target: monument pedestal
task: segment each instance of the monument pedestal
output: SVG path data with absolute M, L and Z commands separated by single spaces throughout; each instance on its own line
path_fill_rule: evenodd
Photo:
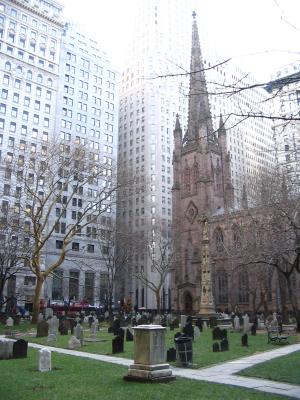
M 124 377 L 125 380 L 130 380 L 150 382 L 166 382 L 175 379 L 170 368 L 169 364 L 166 363 L 165 340 L 165 328 L 159 325 L 140 325 L 134 328 L 134 364 L 129 367 L 128 373 Z

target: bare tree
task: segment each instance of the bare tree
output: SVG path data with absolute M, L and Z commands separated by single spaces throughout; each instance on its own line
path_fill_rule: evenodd
M 7 286 L 16 279 L 17 274 L 26 271 L 26 267 L 31 254 L 30 249 L 22 239 L 23 234 L 24 224 L 22 220 L 13 215 L 10 209 L 6 208 L 5 202 L 2 203 L 2 210 L 0 222 L 0 311 L 4 303 L 10 303 L 13 297 L 18 298 L 20 293 L 10 293 Z M 4 292 L 6 286 L 7 288 L 7 294 L 4 298 Z
M 111 159 L 107 157 L 100 161 L 99 154 L 78 143 L 59 143 L 53 142 L 40 143 L 30 149 L 32 151 L 22 154 L 18 153 L 6 160 L 5 173 L 13 175 L 19 192 L 19 214 L 24 220 L 25 232 L 29 238 L 32 250 L 31 258 L 28 263 L 29 268 L 36 277 L 36 283 L 33 304 L 33 322 L 37 321 L 40 305 L 41 290 L 45 279 L 55 271 L 64 261 L 70 245 L 75 235 L 81 234 L 86 227 L 97 222 L 98 215 L 111 210 L 114 206 L 116 192 L 119 186 L 116 180 L 116 171 Z M 42 259 L 47 252 L 47 246 L 53 244 L 53 236 L 59 232 L 60 234 L 59 240 L 56 244 L 56 258 L 48 265 L 43 265 Z M 70 206 L 77 207 L 76 215 L 71 224 L 67 224 L 65 218 Z
M 299 192 L 287 181 L 286 176 L 275 172 L 273 175 L 265 175 L 256 180 L 256 184 L 258 196 L 251 200 L 253 206 L 249 210 L 249 215 L 251 223 L 250 233 L 252 236 L 247 243 L 247 251 L 244 250 L 244 256 L 241 264 L 254 266 L 262 271 L 264 266 L 271 267 L 278 276 L 281 295 L 282 313 L 286 314 L 286 299 L 290 299 L 292 308 L 297 321 L 297 329 L 300 330 L 299 295 L 296 289 L 295 284 L 297 277 L 300 272 L 300 213 L 300 199 Z
M 161 314 L 161 293 L 167 277 L 172 270 L 172 264 L 173 254 L 172 241 L 161 234 L 158 229 L 156 233 L 147 244 L 148 254 L 149 260 L 150 258 L 151 273 L 142 268 L 139 269 L 135 272 L 133 274 L 139 281 L 153 292 L 156 300 L 156 304 L 157 314 Z

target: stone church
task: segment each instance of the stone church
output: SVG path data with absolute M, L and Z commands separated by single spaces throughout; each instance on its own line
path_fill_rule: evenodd
M 193 14 L 191 65 L 189 107 L 188 129 L 183 133 L 177 115 L 174 136 L 173 172 L 174 176 L 172 192 L 173 216 L 174 270 L 172 274 L 172 309 L 190 315 L 213 315 L 217 311 L 248 311 L 252 309 L 250 287 L 251 279 L 255 279 L 245 268 L 236 274 L 235 260 L 223 251 L 224 247 L 230 249 L 239 246 L 239 224 L 247 218 L 247 197 L 244 191 L 241 210 L 234 209 L 234 190 L 231 180 L 230 157 L 226 145 L 226 131 L 221 117 L 218 131 L 214 130 L 210 110 L 196 19 Z M 276 310 L 277 306 L 274 302 L 275 296 L 270 287 L 269 310 Z

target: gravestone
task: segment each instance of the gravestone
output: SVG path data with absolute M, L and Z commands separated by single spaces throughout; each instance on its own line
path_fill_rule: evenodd
M 194 329 L 194 339 L 196 339 L 200 337 L 200 330 L 198 326 L 195 326 Z
M 45 313 L 45 317 L 46 321 L 49 317 L 53 317 L 53 309 L 51 308 L 46 308 Z
M 220 351 L 220 347 L 218 342 L 214 342 L 212 348 L 213 352 L 219 352 Z
M 222 340 L 222 332 L 221 330 L 218 326 L 214 328 L 212 332 L 212 336 L 213 340 Z
M 51 351 L 45 348 L 43 348 L 39 350 L 38 355 L 38 371 L 42 372 L 46 372 L 51 371 Z
M 56 341 L 57 339 L 57 338 L 56 334 L 52 334 L 50 333 L 47 338 L 47 343 L 52 343 Z
M 49 330 L 49 335 L 55 336 L 56 337 L 58 330 L 58 326 L 59 322 L 56 316 L 54 316 L 48 320 Z
M 242 316 L 243 320 L 243 332 L 244 334 L 248 332 L 249 332 L 250 328 L 249 320 L 249 316 L 246 314 Z
M 193 339 L 194 339 L 194 328 L 191 322 L 188 322 L 183 329 L 183 333 L 184 335 Z
M 80 340 L 78 340 L 75 336 L 71 336 L 71 337 L 68 342 L 68 347 L 69 349 L 73 349 L 80 348 L 81 347 L 81 343 Z
M 69 322 L 65 320 L 61 320 L 59 324 L 59 328 L 58 329 L 61 335 L 68 335 Z
M 234 318 L 234 330 L 238 332 L 240 331 L 240 320 L 238 316 L 236 315 Z
M 159 325 L 144 325 L 134 328 L 134 364 L 130 366 L 127 374 L 123 379 L 130 380 L 134 380 L 150 382 L 165 382 L 174 379 L 172 372 L 168 363 L 166 363 L 165 340 L 165 328 Z
M 210 317 L 209 322 L 210 322 L 210 326 L 211 328 L 215 328 L 217 325 L 217 318 L 215 317 Z
M 41 313 L 39 313 L 38 318 L 38 322 L 43 320 L 44 318 L 43 314 Z
M 120 321 L 119 319 L 115 319 L 113 322 L 113 327 L 112 325 L 113 331 L 113 333 L 116 337 L 118 334 L 118 332 L 120 328 Z
M 203 321 L 203 329 L 206 330 L 208 329 L 207 322 L 208 321 Z
M 74 319 L 69 320 L 70 322 L 70 332 L 73 336 L 74 332 L 74 329 L 77 323 L 77 317 L 75 321 Z M 78 321 L 80 321 L 80 319 L 78 316 Z
M 83 338 L 84 340 L 83 332 L 83 328 L 80 323 L 77 323 L 77 324 L 74 330 L 75 331 L 75 335 L 76 337 L 80 342 L 81 346 L 83 346 Z
M 227 339 L 225 338 L 223 339 L 222 340 L 220 344 L 221 350 L 222 351 L 228 351 L 229 349 L 229 343 Z
M 5 360 L 9 359 L 13 357 L 13 346 L 14 342 L 10 341 L 0 341 L 0 360 Z
M 187 321 L 187 316 L 185 315 L 181 315 L 180 318 L 180 324 L 182 328 L 186 325 Z
M 47 337 L 48 335 L 49 325 L 46 321 L 42 320 L 37 323 L 37 332 L 36 337 Z
M 22 339 L 20 339 L 13 343 L 13 358 L 26 358 L 27 356 L 28 342 Z
M 241 338 L 242 344 L 242 346 L 247 347 L 248 347 L 248 336 L 249 335 L 245 334 L 244 335 L 243 334 Z
M 113 339 L 112 340 L 112 354 L 120 353 L 124 352 L 124 341 L 122 337 L 118 336 L 117 336 Z
M 12 317 L 8 317 L 6 321 L 6 326 L 9 327 L 13 327 L 14 323 L 14 321 Z
M 167 350 L 167 362 L 175 362 L 176 360 L 176 350 L 175 348 L 171 348 Z
M 158 314 L 154 316 L 153 321 L 154 324 L 159 325 L 160 323 L 160 314 L 159 316 Z
M 255 323 L 253 323 L 251 327 L 251 334 L 252 336 L 256 336 L 256 331 L 257 327 Z
M 91 337 L 96 338 L 97 333 L 98 329 L 98 326 L 99 324 L 97 320 L 93 320 L 93 322 L 91 324 L 90 329 L 90 333 Z
M 133 335 L 129 329 L 127 327 L 126 334 L 126 341 L 131 342 L 129 341 L 133 341 Z
M 123 328 L 119 328 L 117 331 L 116 336 L 120 336 L 124 342 L 124 340 L 125 332 Z

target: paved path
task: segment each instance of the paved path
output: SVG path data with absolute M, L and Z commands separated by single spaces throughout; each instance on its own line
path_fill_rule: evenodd
M 287 396 L 294 398 L 300 399 L 300 386 L 256 378 L 250 378 L 234 375 L 238 372 L 244 369 L 269 360 L 292 353 L 296 351 L 300 351 L 300 343 L 282 347 L 269 351 L 238 359 L 230 361 L 210 367 L 199 369 L 192 369 L 172 367 L 173 374 L 183 378 L 207 381 L 216 383 L 225 384 L 253 389 L 275 394 Z M 133 360 L 122 358 L 90 353 L 79 351 L 41 345 L 29 342 L 29 346 L 36 349 L 45 348 L 58 353 L 103 361 L 125 366 L 133 365 Z

